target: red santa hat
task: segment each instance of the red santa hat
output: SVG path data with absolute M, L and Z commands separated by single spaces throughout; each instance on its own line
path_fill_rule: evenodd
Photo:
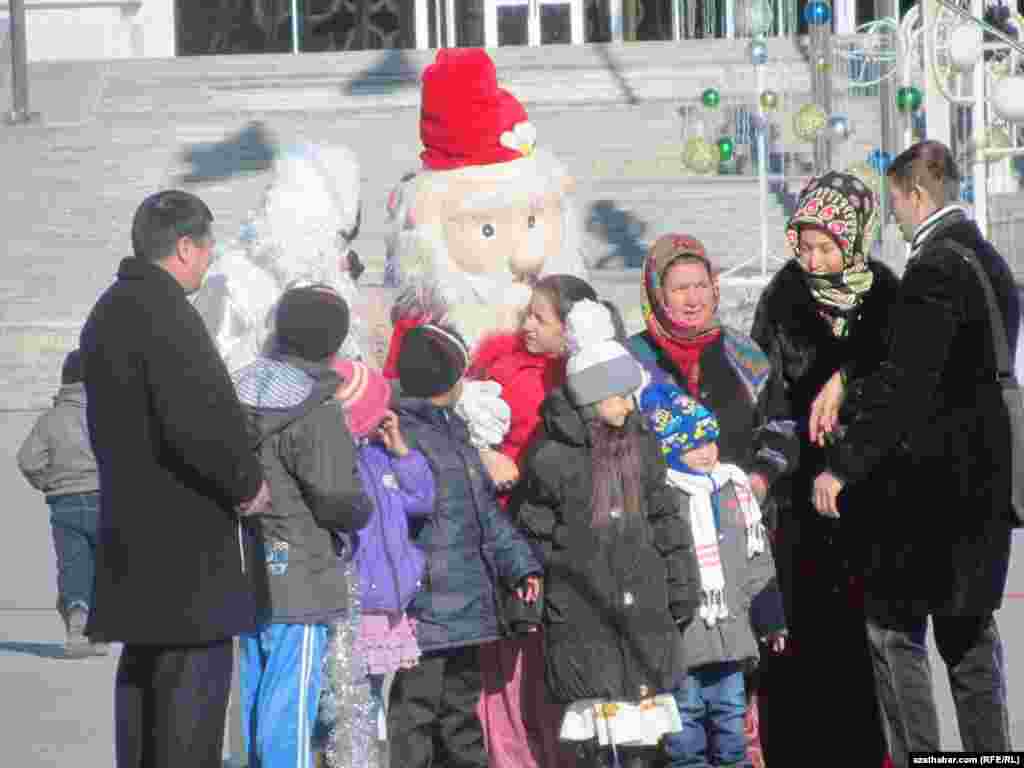
M 434 63 L 425 70 L 423 76 L 420 133 L 425 150 L 420 154 L 424 167 L 430 170 L 448 170 L 469 166 L 489 165 L 518 159 L 532 153 L 536 140 L 535 128 L 528 122 L 526 110 L 516 98 L 498 86 L 494 63 L 483 49 L 440 49 Z

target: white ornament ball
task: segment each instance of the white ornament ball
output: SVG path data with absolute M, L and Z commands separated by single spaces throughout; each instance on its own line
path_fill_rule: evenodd
M 973 24 L 963 24 L 954 29 L 949 41 L 949 55 L 954 69 L 961 72 L 967 72 L 971 70 L 979 59 L 982 52 L 982 37 L 981 30 Z
M 1000 117 L 1010 122 L 1024 122 L 1024 76 L 1008 76 L 996 82 L 991 94 L 991 102 L 994 110 Z

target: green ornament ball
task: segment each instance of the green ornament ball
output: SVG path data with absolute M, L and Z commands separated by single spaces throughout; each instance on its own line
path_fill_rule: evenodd
M 772 90 L 765 90 L 760 94 L 759 101 L 762 110 L 767 112 L 777 110 L 779 103 L 779 98 L 778 93 Z
M 718 108 L 721 99 L 719 91 L 714 88 L 708 88 L 703 91 L 701 98 L 703 105 L 710 109 Z
M 911 86 L 901 87 L 897 92 L 896 99 L 896 105 L 899 111 L 904 112 L 915 112 L 921 107 L 923 99 L 922 93 L 917 87 Z
M 730 137 L 723 137 L 718 140 L 717 144 L 719 153 L 720 162 L 727 162 L 732 159 L 735 147 L 733 139 Z

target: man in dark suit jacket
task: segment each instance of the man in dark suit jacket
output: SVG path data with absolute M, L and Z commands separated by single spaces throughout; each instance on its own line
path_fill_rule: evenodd
M 86 632 L 93 641 L 123 641 L 115 688 L 116 748 L 118 768 L 194 768 L 220 766 L 227 704 L 233 665 L 233 635 L 256 628 L 256 601 L 246 569 L 239 515 L 259 510 L 268 496 L 260 465 L 250 445 L 243 413 L 227 370 L 187 295 L 199 289 L 210 262 L 212 214 L 203 202 L 187 192 L 167 191 L 152 195 L 139 206 L 131 228 L 135 256 L 121 260 L 116 281 L 96 303 L 81 334 L 89 428 L 101 480 L 95 594 Z
M 898 768 L 907 765 L 910 751 L 936 751 L 941 747 L 925 642 L 928 617 L 933 617 L 935 640 L 950 677 L 964 750 L 979 752 L 1010 751 L 1006 684 L 1002 646 L 993 613 L 1000 606 L 1006 582 L 1011 540 L 1011 432 L 999 381 L 990 314 L 983 286 L 968 259 L 979 262 L 991 282 L 1013 355 L 1019 328 L 1019 300 L 1010 268 L 955 201 L 958 196 L 958 173 L 949 149 L 936 141 L 918 143 L 897 157 L 889 169 L 894 214 L 911 246 L 887 360 L 875 375 L 834 387 L 847 390 L 840 414 L 847 431 L 829 450 L 829 470 L 815 479 L 815 503 L 820 513 L 838 517 L 866 540 L 865 600 L 877 689 L 891 755 Z M 812 410 L 812 434 L 829 429 L 833 419 L 821 413 L 827 390 Z

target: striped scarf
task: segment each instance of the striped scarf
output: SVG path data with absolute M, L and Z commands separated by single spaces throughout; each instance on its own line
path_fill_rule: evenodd
M 937 210 L 918 225 L 910 244 L 910 259 L 916 258 L 920 253 L 925 243 L 941 224 L 951 223 L 956 220 L 966 218 L 968 214 L 967 209 L 960 205 L 951 204 Z
M 726 600 L 725 580 L 718 543 L 719 531 L 715 519 L 714 508 L 719 492 L 731 480 L 743 514 L 746 530 L 747 558 L 751 559 L 765 552 L 765 535 L 760 507 L 750 487 L 749 478 L 740 467 L 729 464 L 720 464 L 709 474 L 699 474 L 668 469 L 668 483 L 688 494 L 690 523 L 699 567 L 701 594 L 700 617 L 709 628 L 730 616 Z

